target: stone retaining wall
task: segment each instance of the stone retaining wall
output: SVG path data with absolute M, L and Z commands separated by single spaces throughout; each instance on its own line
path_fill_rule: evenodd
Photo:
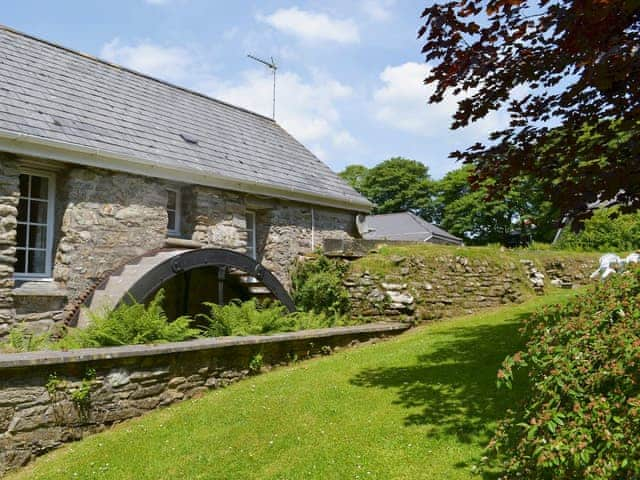
M 391 256 L 386 260 L 392 264 L 385 273 L 377 273 L 361 268 L 358 262 L 354 262 L 344 282 L 349 291 L 353 314 L 374 320 L 381 318 L 401 319 L 411 321 L 423 321 L 463 314 L 508 303 L 519 303 L 532 294 L 542 294 L 551 287 L 570 288 L 590 283 L 589 274 L 597 267 L 597 254 L 586 254 L 581 257 L 557 259 L 548 258 L 535 260 L 500 257 L 491 260 L 466 257 L 462 254 L 456 255 L 455 250 L 449 255 L 441 255 L 428 259 L 415 256 Z
M 402 333 L 408 326 L 400 324 L 370 324 L 358 326 L 304 331 L 267 336 L 237 337 L 198 340 L 154 346 L 137 346 L 82 350 L 66 352 L 41 352 L 22 354 L 0 355 L 0 476 L 10 470 L 24 465 L 35 457 L 68 442 L 79 439 L 88 434 L 100 431 L 115 423 L 138 416 L 153 409 L 202 394 L 208 390 L 223 387 L 252 374 L 249 366 L 259 353 L 264 366 L 274 366 L 317 355 L 328 354 L 338 348 Z M 260 365 L 254 361 L 254 370 Z

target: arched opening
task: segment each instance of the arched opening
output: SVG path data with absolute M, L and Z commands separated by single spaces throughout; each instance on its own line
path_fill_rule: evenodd
M 287 291 L 272 273 L 251 257 L 229 250 L 210 248 L 202 248 L 194 250 L 164 250 L 152 253 L 120 268 L 93 289 L 83 302 L 87 309 L 76 308 L 69 324 L 84 328 L 90 320 L 86 311 L 111 309 L 122 303 L 130 303 L 132 300 L 143 303 L 151 299 L 160 288 L 164 288 L 166 296 L 165 309 L 171 319 L 183 314 L 195 315 L 208 312 L 202 305 L 203 301 L 222 304 L 236 298 L 246 301 L 250 298 L 272 298 L 279 301 L 291 312 L 295 311 L 295 305 Z
M 160 286 L 165 292 L 165 310 L 168 316 L 172 320 L 182 315 L 188 315 L 195 319 L 198 314 L 205 314 L 209 312 L 208 308 L 203 304 L 206 302 L 220 304 L 226 304 L 235 299 L 246 301 L 257 296 L 251 293 L 252 282 L 242 282 L 247 275 L 242 276 L 238 274 L 233 275 L 226 272 L 221 293 L 218 284 L 221 273 L 220 267 L 210 266 L 205 266 L 179 273 Z M 256 297 L 260 300 L 264 300 L 268 298 L 274 298 L 271 294 L 264 293 Z M 148 295 L 143 301 L 147 302 L 156 295 L 157 289 Z
M 161 288 L 165 288 L 167 313 L 172 317 L 187 314 L 193 315 L 204 312 L 202 302 L 212 302 L 223 304 L 235 298 L 245 300 L 254 297 L 264 298 L 268 296 L 278 300 L 291 311 L 295 311 L 295 306 L 290 296 L 274 275 L 251 257 L 232 251 L 221 249 L 199 249 L 179 254 L 145 272 L 133 285 L 119 302 L 127 302 L 132 298 L 141 302 L 149 300 Z

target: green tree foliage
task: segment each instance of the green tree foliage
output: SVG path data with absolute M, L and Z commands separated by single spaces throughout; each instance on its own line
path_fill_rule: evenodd
M 411 211 L 430 221 L 436 213 L 433 202 L 434 184 L 425 165 L 417 161 L 399 157 L 393 157 L 369 169 L 359 165 L 352 165 L 339 174 L 358 191 L 376 205 L 373 213 L 393 213 L 407 211 Z
M 557 246 L 563 249 L 587 251 L 609 251 L 624 252 L 640 248 L 640 212 L 628 214 L 622 214 L 619 207 L 597 209 L 592 217 L 584 221 L 584 229 L 577 233 L 568 230 L 564 231 L 559 240 Z
M 565 305 L 545 309 L 527 320 L 522 331 L 527 341 L 525 350 L 507 358 L 498 374 L 499 384 L 509 387 L 514 380 L 514 373 L 528 377 L 521 382 L 527 390 L 522 404 L 514 406 L 500 423 L 488 450 L 498 459 L 493 465 L 503 470 L 500 479 L 582 479 L 601 480 L 638 478 L 640 473 L 640 387 L 638 366 L 640 361 L 640 268 L 635 268 L 623 274 L 616 275 Z
M 490 181 L 486 181 L 479 187 L 472 188 L 473 166 L 465 166 L 448 173 L 436 185 L 436 216 L 441 226 L 452 234 L 462 237 L 469 243 L 484 244 L 504 241 L 511 230 L 529 228 L 526 224 L 532 223 L 537 227 L 530 230 L 535 240 L 550 241 L 555 230 L 555 223 L 559 215 L 550 202 L 544 199 L 544 195 L 536 182 L 522 177 L 504 198 L 488 199 L 488 191 L 490 187 Z
M 369 171 L 368 167 L 361 165 L 350 165 L 345 168 L 345 170 L 339 173 L 339 176 L 355 189 L 355 190 L 363 194 L 364 190 L 363 185 L 366 177 Z
M 513 186 L 505 197 L 488 199 L 493 181 L 486 180 L 480 184 L 473 184 L 474 168 L 468 165 L 452 171 L 439 181 L 431 180 L 427 167 L 417 161 L 394 157 L 368 169 L 361 165 L 350 165 L 339 175 L 377 206 L 373 213 L 394 213 L 410 210 L 428 221 L 436 223 L 449 232 L 464 239 L 468 243 L 480 244 L 504 242 L 512 230 L 525 228 L 525 221 L 534 223 L 536 228 L 531 230 L 535 240 L 548 242 L 552 240 L 560 214 L 547 199 L 541 185 L 532 177 L 521 177 L 513 182 Z

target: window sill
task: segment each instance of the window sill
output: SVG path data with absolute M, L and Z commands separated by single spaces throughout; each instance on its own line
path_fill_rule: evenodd
M 67 297 L 67 292 L 59 288 L 58 284 L 51 279 L 34 281 L 34 279 L 29 279 L 27 280 L 22 280 L 20 284 L 13 291 L 14 296 L 31 297 L 31 296 L 48 297 Z
M 193 240 L 176 237 L 168 236 L 165 240 L 165 247 L 170 248 L 198 249 L 202 247 L 201 243 Z

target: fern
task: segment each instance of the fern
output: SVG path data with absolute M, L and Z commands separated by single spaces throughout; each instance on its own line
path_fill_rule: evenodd
M 51 335 L 47 333 L 38 334 L 32 331 L 24 324 L 13 326 L 8 335 L 8 341 L 0 345 L 0 350 L 11 353 L 19 353 L 32 351 L 43 350 L 49 347 L 51 342 Z
M 162 306 L 165 298 L 164 290 L 160 289 L 148 306 L 134 301 L 130 304 L 121 304 L 114 310 L 103 312 L 89 312 L 90 326 L 84 330 L 76 329 L 70 330 L 67 336 L 60 343 L 60 348 L 94 347 L 173 342 L 183 341 L 200 336 L 200 330 L 191 327 L 192 319 L 188 316 L 182 316 L 173 321 L 169 320 Z
M 309 312 L 302 312 L 288 313 L 281 304 L 272 304 L 264 306 L 253 300 L 242 303 L 237 299 L 228 304 L 223 306 L 212 303 L 204 303 L 211 310 L 209 315 L 202 314 L 198 317 L 203 319 L 207 325 L 203 334 L 211 337 L 232 336 L 261 335 L 309 329 L 315 329 L 346 325 L 352 323 L 347 317 L 336 314 L 329 314 Z

